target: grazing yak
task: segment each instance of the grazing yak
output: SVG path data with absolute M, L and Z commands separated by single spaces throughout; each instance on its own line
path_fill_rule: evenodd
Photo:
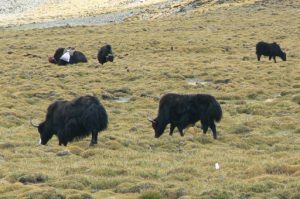
M 103 65 L 104 63 L 109 62 L 107 61 L 113 62 L 114 58 L 114 55 L 113 54 L 111 45 L 108 44 L 104 46 L 99 49 L 97 57 L 99 62 L 99 63 Z
M 205 135 L 209 126 L 212 130 L 214 139 L 218 138 L 217 137 L 216 127 L 214 121 L 219 122 L 222 117 L 222 110 L 220 105 L 213 96 L 205 94 L 179 95 L 181 94 L 168 93 L 163 96 L 160 100 L 159 105 L 158 116 L 154 119 L 147 118 L 151 123 L 152 121 L 152 126 L 155 132 L 155 138 L 159 138 L 163 133 L 167 125 L 170 123 L 170 135 L 172 135 L 175 128 L 177 127 L 179 131 L 181 136 L 183 136 L 183 130 L 190 125 L 194 125 L 197 121 L 201 121 L 202 128 Z
M 256 55 L 259 62 L 262 55 L 267 56 L 269 56 L 269 60 L 273 59 L 276 64 L 276 56 L 278 56 L 284 61 L 286 61 L 286 53 L 281 50 L 280 46 L 277 43 L 273 42 L 275 43 L 258 42 L 256 45 Z
M 51 139 L 54 134 L 58 137 L 59 145 L 63 144 L 65 146 L 71 141 L 80 139 L 92 134 L 92 138 L 90 144 L 91 145 L 97 144 L 97 138 L 99 132 L 106 129 L 108 124 L 108 117 L 105 109 L 100 102 L 96 97 L 87 95 L 76 98 L 71 101 L 66 101 L 62 100 L 56 101 L 50 105 L 49 105 L 46 116 L 45 121 L 37 125 L 34 124 L 30 121 L 33 126 L 38 128 L 40 135 L 40 144 L 45 145 Z
M 77 51 L 73 48 L 69 47 L 67 48 L 58 48 L 55 52 L 54 56 L 49 56 L 48 59 L 49 62 L 54 64 L 61 65 L 74 64 L 82 62 L 84 63 L 87 62 L 87 59 L 85 55 L 81 52 L 79 51 Z

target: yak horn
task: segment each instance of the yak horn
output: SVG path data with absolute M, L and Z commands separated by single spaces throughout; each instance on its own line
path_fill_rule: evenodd
M 153 123 L 155 123 L 155 121 L 149 117 L 147 118 L 148 120 L 149 121 Z
M 40 125 L 33 124 L 32 119 L 31 117 L 30 119 L 30 123 L 33 127 L 38 128 L 39 126 Z

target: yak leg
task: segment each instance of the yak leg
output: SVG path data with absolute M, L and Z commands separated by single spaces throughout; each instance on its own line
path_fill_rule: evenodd
M 201 120 L 201 124 L 202 126 L 201 127 L 203 131 L 204 134 L 206 134 L 208 130 L 208 126 L 207 122 Z
M 178 129 L 180 133 L 181 136 L 184 136 L 183 129 L 182 127 L 178 127 Z
M 59 141 L 59 145 L 60 147 L 63 143 L 64 146 L 67 146 L 67 141 Z
M 215 139 L 217 139 L 217 136 L 216 127 L 213 120 L 212 122 L 211 120 L 210 125 L 210 127 L 213 133 L 214 140 Z
M 273 59 L 276 64 L 276 57 L 274 56 L 273 55 Z
M 59 141 L 59 145 L 64 144 L 62 145 L 67 146 L 67 140 L 65 138 L 61 138 L 63 139 Z
M 68 142 L 65 135 L 66 132 L 60 131 L 60 133 L 59 131 L 57 135 L 59 140 L 59 144 L 61 147 L 62 143 L 64 146 L 67 146 L 67 142 Z
M 272 58 L 272 56 L 269 56 L 269 60 L 273 59 Z
M 92 146 L 96 144 L 97 144 L 97 142 L 98 132 L 94 131 L 92 131 L 92 137 L 91 141 L 90 146 Z
M 59 62 L 58 60 L 57 65 L 67 65 L 69 63 L 63 60 L 59 59 Z
M 170 127 L 170 131 L 169 135 L 172 136 L 173 134 L 173 132 L 176 126 L 175 125 L 171 123 Z
M 188 114 L 184 114 L 186 115 L 181 116 L 177 125 L 177 127 L 179 131 L 181 136 L 184 136 L 183 130 L 192 123 L 190 123 L 189 115 Z
M 257 58 L 259 62 L 260 61 L 261 55 L 259 54 L 257 54 Z
M 179 125 L 177 125 L 177 127 L 179 131 L 181 136 L 184 136 L 184 131 L 183 133 L 184 128 L 184 124 L 183 126 L 182 123 Z
M 204 125 L 206 126 L 203 126 L 203 133 L 206 134 L 208 130 L 208 125 Z

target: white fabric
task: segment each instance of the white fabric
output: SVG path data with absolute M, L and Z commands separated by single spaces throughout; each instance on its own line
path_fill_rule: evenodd
M 67 52 L 63 54 L 60 58 L 62 60 L 68 62 L 70 61 L 70 56 L 71 58 L 70 53 L 68 50 Z

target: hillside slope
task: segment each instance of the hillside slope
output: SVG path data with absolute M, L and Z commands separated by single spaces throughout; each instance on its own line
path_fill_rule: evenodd
M 249 4 L 223 7 L 204 11 L 200 8 L 188 13 L 160 18 L 153 20 L 135 20 L 122 23 L 99 26 L 68 27 L 33 30 L 21 30 L 3 29 L 0 38 L 1 87 L 0 96 L 0 198 L 146 198 L 154 195 L 169 199 L 206 198 L 299 198 L 300 153 L 300 128 L 299 124 L 300 112 L 300 69 L 299 65 L 300 55 L 299 30 L 300 2 L 289 0 L 285 1 L 269 0 Z M 39 135 L 36 129 L 29 126 L 29 119 L 33 117 L 35 122 L 43 120 L 49 104 L 58 99 L 69 99 L 86 94 L 97 95 L 109 113 L 109 129 L 99 134 L 99 144 L 94 147 L 88 147 L 90 138 L 71 143 L 68 147 L 59 147 L 56 137 L 51 139 L 47 146 L 38 145 Z M 155 116 L 158 108 L 158 98 L 166 92 L 191 93 L 208 93 L 214 95 L 222 105 L 224 116 L 222 120 L 217 126 L 220 138 L 213 140 L 210 130 L 206 136 L 197 128 L 189 128 L 181 138 L 177 131 L 171 138 L 167 129 L 160 139 L 155 139 L 153 130 L 147 119 L 148 115 Z M 57 47 L 73 46 L 87 55 L 89 63 L 65 67 L 52 65 L 47 62 L 47 55 L 53 53 Z M 271 42 L 276 41 L 287 54 L 287 62 L 278 59 L 276 64 L 265 57 L 258 63 L 255 53 L 255 44 L 261 40 Z M 110 43 L 116 55 L 115 62 L 101 65 L 96 62 L 97 49 L 106 42 Z M 221 169 L 215 170 L 215 163 L 219 163 Z
M 137 19 L 154 19 L 159 17 L 163 17 L 192 10 L 198 7 L 203 11 L 224 6 L 227 7 L 242 4 L 247 4 L 256 2 L 258 0 L 228 0 L 224 1 L 216 0 L 91 0 L 87 1 L 77 0 L 27 0 L 9 1 L 0 1 L 0 27 L 12 26 L 26 24 L 32 24 L 55 21 L 62 21 L 66 20 L 90 17 L 105 17 L 105 14 L 116 15 L 110 19 L 112 22 L 117 21 L 113 18 L 118 18 L 119 13 L 129 13 L 128 20 Z M 134 18 L 130 16 L 134 14 Z

